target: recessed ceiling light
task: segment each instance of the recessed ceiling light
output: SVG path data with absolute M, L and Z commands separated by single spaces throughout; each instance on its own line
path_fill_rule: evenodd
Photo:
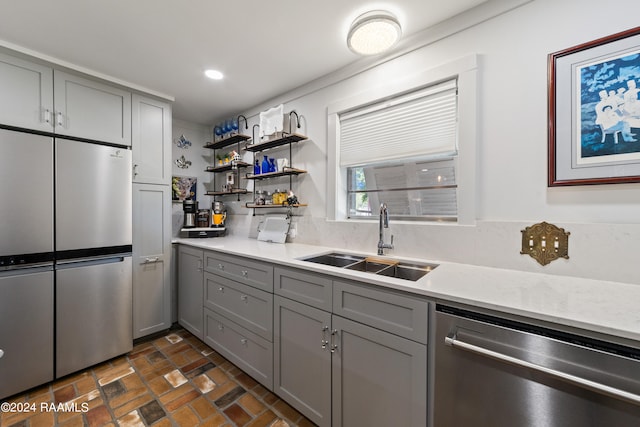
M 223 78 L 224 77 L 222 73 L 220 71 L 211 69 L 209 69 L 205 71 L 205 75 L 209 78 L 216 80 L 219 80 Z
M 356 18 L 352 24 L 348 34 L 347 43 L 350 49 L 356 53 L 364 55 L 372 55 L 380 53 L 392 47 L 399 39 L 402 33 L 400 25 L 396 17 L 388 11 L 376 10 L 363 14 Z

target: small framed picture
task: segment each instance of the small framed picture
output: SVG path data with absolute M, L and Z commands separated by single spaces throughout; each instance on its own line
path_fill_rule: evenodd
M 235 174 L 233 173 L 227 173 L 226 176 L 226 183 L 229 188 L 232 188 L 235 182 Z
M 172 202 L 182 202 L 185 200 L 196 200 L 197 178 L 193 177 L 172 176 Z
M 640 27 L 629 30 L 550 54 L 548 60 L 548 186 L 625 183 L 640 182 L 640 53 Z

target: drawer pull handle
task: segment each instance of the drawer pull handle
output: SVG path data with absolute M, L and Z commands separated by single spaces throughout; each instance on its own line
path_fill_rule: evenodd
M 248 341 L 247 340 L 246 338 L 243 338 L 240 340 L 241 344 L 246 346 Z
M 247 276 L 248 278 L 248 271 L 246 270 L 242 270 L 242 276 L 246 278 Z
M 334 342 L 334 337 L 337 335 L 338 331 L 337 329 L 333 329 L 331 332 L 331 343 L 330 352 L 333 353 L 338 349 L 338 345 L 335 343 Z
M 225 330 L 224 329 L 224 325 L 222 324 L 218 324 L 218 329 L 221 331 Z
M 248 298 L 247 295 L 241 295 L 240 298 L 243 301 L 248 302 Z
M 56 125 L 60 127 L 64 127 L 64 117 L 62 113 L 63 112 L 58 112 L 57 115 L 57 121 Z
M 327 348 L 327 344 L 329 344 L 329 342 L 330 341 L 326 340 L 326 331 L 330 328 L 326 325 L 322 327 L 321 343 L 321 347 L 323 350 Z
M 52 114 L 50 110 L 49 109 L 45 109 L 44 114 L 44 121 L 49 124 L 51 124 L 52 120 Z
M 159 261 L 159 257 L 147 257 L 144 262 L 145 264 L 154 263 L 158 262 Z
M 218 264 L 218 268 L 221 270 L 224 270 L 224 265 L 222 264 Z

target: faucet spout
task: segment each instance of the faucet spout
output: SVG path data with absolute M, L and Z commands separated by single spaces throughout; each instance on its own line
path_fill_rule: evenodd
M 389 216 L 388 209 L 386 203 L 382 203 L 380 206 L 379 217 L 379 233 L 378 250 L 377 255 L 384 255 L 384 249 L 393 249 L 393 234 L 391 237 L 391 243 L 384 243 L 384 228 L 389 228 Z

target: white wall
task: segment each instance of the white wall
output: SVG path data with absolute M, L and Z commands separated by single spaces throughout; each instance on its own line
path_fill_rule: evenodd
M 326 221 L 326 195 L 327 169 L 327 106 L 375 86 L 392 84 L 412 73 L 426 70 L 471 54 L 479 54 L 479 127 L 478 131 L 477 222 L 474 226 L 443 224 L 423 225 L 392 222 L 389 232 L 395 234 L 395 249 L 389 254 L 567 275 L 621 281 L 640 284 L 640 277 L 635 268 L 635 254 L 640 245 L 640 184 L 628 184 L 547 188 L 547 54 L 637 26 L 640 6 L 636 0 L 614 0 L 604 3 L 591 0 L 535 0 L 523 6 L 330 86 L 307 93 L 302 88 L 266 103 L 247 113 L 250 126 L 257 121 L 256 112 L 284 101 L 286 111 L 294 109 L 304 117 L 302 132 L 311 138 L 294 149 L 292 165 L 308 170 L 309 174 L 300 176 L 293 187 L 300 199 L 310 205 L 297 212 L 298 235 L 293 242 L 312 243 L 375 252 L 377 239 L 377 224 Z M 543 267 L 529 257 L 520 254 L 521 228 L 545 220 L 571 231 L 568 260 L 561 259 Z M 235 224 L 233 234 L 248 235 L 256 220 L 237 209 L 229 224 Z

